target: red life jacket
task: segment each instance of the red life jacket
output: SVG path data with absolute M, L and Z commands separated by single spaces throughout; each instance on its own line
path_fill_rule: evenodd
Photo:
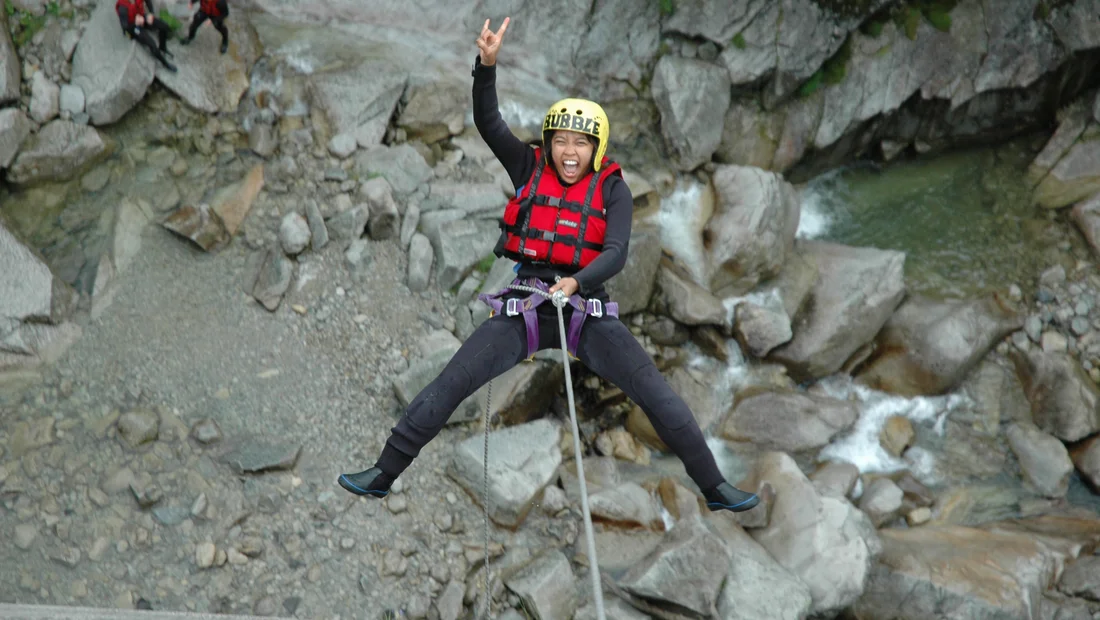
M 538 163 L 531 179 L 507 205 L 500 226 L 502 233 L 494 253 L 519 262 L 558 265 L 579 269 L 588 265 L 602 250 L 606 226 L 602 187 L 607 178 L 614 174 L 622 176 L 620 166 L 605 157 L 598 175 L 590 171 L 583 179 L 568 187 L 562 185 L 554 171 L 544 174 L 545 159 L 540 148 L 535 148 L 535 155 Z
M 200 10 L 207 15 L 213 17 L 221 17 L 221 12 L 218 7 L 218 0 L 200 0 Z
M 144 0 L 116 0 L 116 14 L 119 7 L 123 7 L 127 9 L 128 23 L 131 27 L 135 25 L 137 15 L 146 15 Z

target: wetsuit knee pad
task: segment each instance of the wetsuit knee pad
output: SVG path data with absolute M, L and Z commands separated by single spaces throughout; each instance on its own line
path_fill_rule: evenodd
M 659 424 L 666 429 L 672 431 L 678 430 L 686 426 L 693 420 L 693 416 L 682 399 L 674 391 L 654 364 L 650 363 L 635 370 L 630 379 L 631 388 L 639 400 L 637 404 L 643 408 L 650 420 L 655 425 Z

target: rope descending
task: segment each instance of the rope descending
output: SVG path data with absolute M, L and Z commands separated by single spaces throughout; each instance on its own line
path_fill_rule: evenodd
M 508 289 L 527 291 L 550 299 L 557 310 L 562 356 L 574 447 L 574 454 L 579 481 L 582 510 L 584 521 L 594 601 L 596 606 L 598 620 L 606 620 L 591 517 L 583 465 L 580 435 L 575 409 L 575 401 L 573 392 L 565 326 L 562 308 L 568 303 L 568 297 L 560 290 L 551 295 L 542 289 L 516 284 L 509 284 Z M 483 576 L 484 594 L 482 618 L 488 618 L 490 607 L 489 576 L 489 543 L 488 445 L 490 420 L 491 383 L 490 379 L 486 404 L 484 423 L 484 453 L 483 502 L 485 518 L 485 560 Z

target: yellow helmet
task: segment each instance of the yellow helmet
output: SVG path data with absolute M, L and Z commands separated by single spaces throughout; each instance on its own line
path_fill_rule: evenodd
M 543 129 L 544 151 L 550 164 L 549 141 L 549 134 L 554 131 L 563 130 L 573 131 L 589 135 L 597 140 L 597 146 L 592 163 L 594 171 L 599 172 L 607 147 L 610 131 L 607 115 L 599 104 L 588 100 L 573 98 L 567 98 L 554 103 L 547 112 L 544 120 Z

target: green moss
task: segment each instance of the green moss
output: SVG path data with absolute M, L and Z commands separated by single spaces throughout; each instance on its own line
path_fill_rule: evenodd
M 182 25 L 181 22 L 165 8 L 162 8 L 158 14 L 158 18 L 166 23 L 174 34 Z
M 475 268 L 478 272 L 487 274 L 496 260 L 496 255 L 488 255 L 479 261 Z
M 58 2 L 52 0 L 47 3 L 46 10 L 46 14 L 56 17 L 60 17 L 60 7 Z
M 884 27 L 886 22 L 881 20 L 873 19 L 866 22 L 860 26 L 860 31 L 865 35 L 874 38 L 880 36 Z
M 903 27 L 906 36 L 911 40 L 915 40 L 917 35 L 922 15 L 918 9 L 911 7 L 905 11 Z
M 846 67 L 851 58 L 851 46 L 849 37 L 832 57 L 825 62 L 822 68 L 824 75 L 824 81 L 828 84 L 837 84 L 844 80 L 846 73 Z
M 737 33 L 733 38 L 731 42 L 734 47 L 738 49 L 743 50 L 747 48 L 747 43 L 742 33 Z
M 806 98 L 812 95 L 820 88 L 824 78 L 824 71 L 819 69 L 800 87 L 798 93 L 801 98 Z
M 660 9 L 663 15 L 670 16 L 674 13 L 675 9 L 673 0 L 659 0 Z
M 45 25 L 47 20 L 47 15 L 37 16 L 24 12 L 19 11 L 19 23 L 22 29 L 15 38 L 14 42 L 17 47 L 21 47 L 31 40 Z
M 925 16 L 933 27 L 943 32 L 949 32 L 951 27 L 952 22 L 950 14 L 948 12 L 937 9 L 925 13 Z
M 5 0 L 5 11 L 8 17 L 15 15 L 16 10 L 11 0 Z

